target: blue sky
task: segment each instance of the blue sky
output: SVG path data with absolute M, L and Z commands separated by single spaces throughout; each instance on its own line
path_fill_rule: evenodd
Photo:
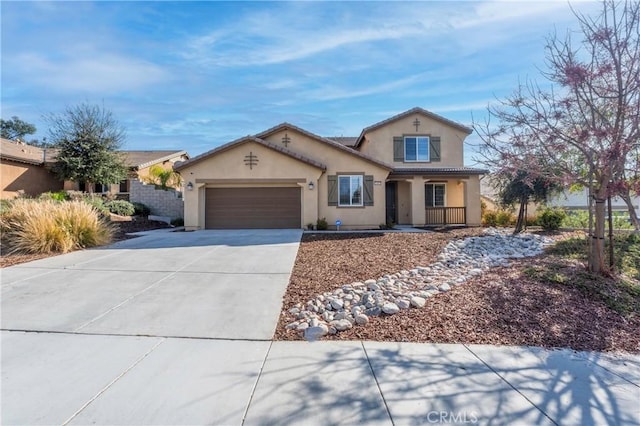
M 47 126 L 42 116 L 82 102 L 105 104 L 127 130 L 125 149 L 186 149 L 192 156 L 244 135 L 256 133 L 286 120 L 323 136 L 357 136 L 362 128 L 417 105 L 466 125 L 484 118 L 487 104 L 512 92 L 520 80 L 537 77 L 544 64 L 544 38 L 554 31 L 563 34 L 576 23 L 567 1 L 509 2 L 458 1 L 440 2 L 5 2 L 1 2 L 1 116 L 6 119 L 17 116 L 38 126 L 38 138 L 46 136 Z M 580 2 L 571 5 L 581 12 L 596 14 L 600 3 Z M 472 164 L 472 149 L 478 138 L 472 134 L 465 163 Z

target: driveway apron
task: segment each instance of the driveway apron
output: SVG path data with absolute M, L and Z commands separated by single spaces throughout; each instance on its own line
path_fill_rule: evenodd
M 280 312 L 282 297 L 286 289 L 298 248 L 301 230 L 243 230 L 235 231 L 162 232 L 120 242 L 104 249 L 90 250 L 59 256 L 9 268 L 2 271 L 2 328 L 6 330 L 71 332 L 97 334 L 259 340 L 271 340 Z
M 2 269 L 2 424 L 166 424 L 241 423 L 271 342 L 301 237 L 300 230 L 238 230 L 230 231 L 167 232 L 157 231 L 103 248 L 76 252 Z

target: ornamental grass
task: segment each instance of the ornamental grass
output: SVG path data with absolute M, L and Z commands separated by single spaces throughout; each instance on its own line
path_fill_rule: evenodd
M 105 221 L 93 207 L 81 201 L 70 201 L 62 202 L 51 200 L 16 199 L 3 209 L 0 215 L 0 228 L 2 232 L 2 242 L 8 246 L 11 252 L 33 253 L 64 253 L 79 249 L 107 244 L 112 241 L 113 231 L 109 223 Z

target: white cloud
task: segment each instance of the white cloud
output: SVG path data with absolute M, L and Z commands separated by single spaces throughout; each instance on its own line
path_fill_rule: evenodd
M 10 73 L 19 73 L 23 78 L 47 88 L 59 91 L 71 91 L 93 93 L 102 93 L 132 91 L 145 87 L 163 82 L 170 78 L 169 74 L 155 64 L 118 54 L 100 53 L 75 57 L 59 57 L 54 60 L 34 53 L 24 53 L 8 60 L 16 66 Z
M 304 98 L 317 101 L 329 101 L 343 99 L 348 99 L 352 98 L 385 93 L 407 87 L 418 82 L 427 80 L 430 73 L 421 73 L 418 74 L 376 85 L 370 85 L 365 88 L 359 89 L 354 89 L 353 86 L 341 87 L 323 87 L 309 91 L 304 92 L 300 95 Z

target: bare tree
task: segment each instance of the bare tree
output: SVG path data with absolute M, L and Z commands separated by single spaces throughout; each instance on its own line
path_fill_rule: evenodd
M 554 34 L 548 38 L 546 49 L 547 69 L 542 73 L 551 86 L 547 89 L 532 81 L 521 84 L 513 94 L 489 109 L 489 120 L 475 127 L 484 143 L 485 165 L 514 173 L 520 170 L 558 180 L 564 185 L 578 183 L 588 188 L 595 205 L 595 225 L 590 237 L 589 269 L 594 272 L 605 272 L 607 268 L 604 253 L 605 203 L 608 196 L 615 194 L 615 189 L 625 178 L 625 167 L 631 154 L 637 149 L 640 134 L 640 2 L 628 1 L 623 3 L 605 0 L 597 18 L 574 12 L 580 26 L 580 41 L 576 44 L 568 33 L 563 39 Z M 547 174 L 549 169 L 559 173 L 559 177 Z

